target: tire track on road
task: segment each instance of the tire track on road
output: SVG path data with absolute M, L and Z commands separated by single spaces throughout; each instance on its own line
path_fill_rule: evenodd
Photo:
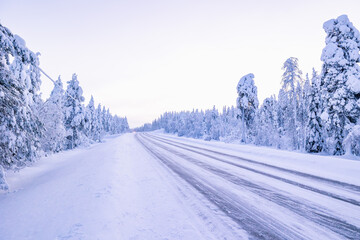
M 148 134 L 145 133 L 144 135 L 164 141 L 166 141 L 170 143 L 178 144 L 183 146 L 208 152 L 213 153 L 219 155 L 228 157 L 243 161 L 249 162 L 250 163 L 259 165 L 278 170 L 296 175 L 312 179 L 319 181 L 324 182 L 354 191 L 360 193 L 360 186 L 340 181 L 327 178 L 314 175 L 298 171 L 280 167 L 273 165 L 246 158 L 230 154 L 224 153 L 209 149 L 195 146 L 175 141 L 164 138 L 161 137 Z
M 275 179 L 295 186 L 314 192 L 345 202 L 349 203 L 356 206 L 360 206 L 360 202 L 354 199 L 344 197 L 334 193 L 329 192 L 313 187 L 288 179 L 278 176 L 262 171 L 243 165 L 219 158 L 215 156 L 209 154 L 194 150 L 190 148 L 180 146 L 167 141 L 157 140 L 166 144 L 177 147 L 181 149 L 189 151 L 212 159 L 232 165 L 255 173 Z
M 155 141 L 145 137 L 146 140 L 157 146 L 200 167 L 221 177 L 226 180 L 235 184 L 241 186 L 257 195 L 277 204 L 286 208 L 295 213 L 332 231 L 349 239 L 360 239 L 360 228 L 334 216 L 327 213 L 325 209 L 321 209 L 321 207 L 316 207 L 310 206 L 287 196 L 277 193 L 251 182 L 205 163 L 182 153 L 172 149 L 167 148 L 166 146 L 162 145 Z
M 307 239 L 304 235 L 299 232 L 289 229 L 285 226 L 271 218 L 253 209 L 248 208 L 246 203 L 238 201 L 234 201 L 229 195 L 222 191 L 205 184 L 177 164 L 172 160 L 156 151 L 153 149 L 136 135 L 136 139 L 141 143 L 148 152 L 163 163 L 167 167 L 199 192 L 208 200 L 216 206 L 250 235 L 250 239 L 270 239 L 274 240 L 281 239 Z

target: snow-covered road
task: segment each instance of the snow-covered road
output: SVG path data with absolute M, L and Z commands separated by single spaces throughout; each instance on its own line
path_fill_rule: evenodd
M 193 140 L 170 137 L 165 135 L 140 134 L 136 137 L 148 150 L 165 165 L 204 196 L 210 202 L 222 211 L 252 238 L 259 239 L 360 239 L 360 190 L 359 181 L 356 176 L 352 181 L 341 180 L 341 174 L 334 179 L 325 176 L 335 174 L 326 172 L 321 176 L 291 168 L 286 160 L 282 164 L 278 162 L 276 164 L 256 158 L 256 154 L 251 158 L 242 156 L 242 152 L 235 146 L 230 153 L 222 148 L 221 144 L 214 144 Z M 330 166 L 319 171 L 335 171 Z M 314 156 L 314 162 L 322 161 L 320 156 Z M 307 164 L 306 159 L 305 163 L 293 162 L 293 166 Z M 347 160 L 335 159 L 340 164 Z M 299 154 L 308 158 L 312 155 Z M 277 158 L 285 159 L 284 156 Z M 287 165 L 286 169 L 283 165 Z
M 105 143 L 97 144 L 90 147 L 61 153 L 42 159 L 32 167 L 28 167 L 17 173 L 8 173 L 8 181 L 11 187 L 10 193 L 0 193 L 0 239 L 161 239 L 360 239 L 360 162 L 351 160 L 288 152 L 252 146 L 236 145 L 182 138 L 156 133 L 124 134 L 116 138 L 108 138 Z

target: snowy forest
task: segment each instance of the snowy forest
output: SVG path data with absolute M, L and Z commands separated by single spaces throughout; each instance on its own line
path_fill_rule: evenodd
M 332 155 L 342 155 L 347 154 L 360 155 L 360 69 L 359 65 L 360 59 L 360 32 L 355 28 L 346 15 L 342 15 L 336 19 L 332 19 L 324 23 L 323 27 L 327 35 L 325 41 L 326 45 L 321 53 L 322 68 L 320 73 L 313 69 L 313 73 L 303 75 L 298 63 L 298 59 L 294 57 L 287 59 L 282 66 L 283 72 L 281 80 L 281 88 L 277 96 L 273 95 L 265 99 L 260 107 L 258 100 L 254 74 L 249 74 L 241 78 L 236 88 L 238 96 L 236 100 L 236 107 L 224 107 L 221 113 L 216 109 L 175 112 L 166 112 L 150 124 L 146 124 L 135 130 L 140 131 L 148 131 L 162 129 L 166 132 L 183 136 L 208 140 L 219 140 L 227 142 L 239 142 L 273 147 L 281 149 L 305 151 L 311 153 L 317 153 L 321 152 Z
M 126 117 L 113 116 L 110 111 L 100 104 L 96 108 L 93 97 L 85 107 L 83 93 L 76 74 L 67 83 L 66 91 L 60 78 L 54 82 L 54 87 L 48 99 L 43 101 L 39 92 L 41 87 L 39 60 L 38 55 L 28 49 L 23 39 L 16 35 L 12 34 L 10 30 L 0 24 L 0 133 L 0 189 L 6 189 L 7 185 L 4 179 L 4 169 L 18 169 L 28 165 L 44 154 L 54 153 L 101 141 L 105 135 L 128 132 L 129 128 Z
M 283 149 L 305 151 L 311 153 L 324 153 L 332 155 L 341 155 L 348 154 L 360 156 L 360 34 L 345 14 L 336 19 L 332 19 L 324 23 L 323 27 L 327 35 L 325 41 L 326 45 L 321 53 L 322 68 L 319 74 L 314 68 L 312 73 L 303 74 L 295 57 L 287 58 L 282 67 L 281 88 L 277 96 L 273 95 L 265 99 L 260 106 L 258 101 L 255 75 L 251 73 L 242 77 L 236 87 L 237 95 L 236 106 L 224 107 L 221 112 L 214 107 L 208 110 L 199 110 L 175 112 L 167 112 L 152 122 L 134 130 L 147 131 L 162 129 L 167 133 L 207 140 L 218 140 L 228 142 L 239 142 Z M 65 90 L 60 76 L 54 83 L 54 87 L 49 98 L 44 101 L 41 97 L 40 88 L 41 84 L 40 75 L 42 71 L 39 64 L 39 55 L 28 49 L 24 40 L 0 24 L 0 190 L 7 187 L 4 177 L 4 169 L 19 169 L 33 162 L 40 156 L 76 148 L 80 146 L 98 142 L 106 135 L 123 133 L 129 131 L 128 119 L 111 115 L 110 110 L 99 104 L 96 108 L 93 96 L 86 105 L 84 103 L 83 92 L 76 74 L 68 82 Z

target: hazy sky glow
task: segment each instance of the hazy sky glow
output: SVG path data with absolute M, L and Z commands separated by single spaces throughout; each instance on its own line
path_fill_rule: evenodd
M 240 77 L 248 73 L 254 73 L 260 102 L 272 94 L 277 94 L 280 87 L 283 62 L 289 57 L 297 57 L 303 73 L 310 72 L 313 66 L 319 71 L 321 66 L 320 57 L 324 45 L 325 35 L 321 25 L 327 20 L 346 13 L 356 27 L 360 30 L 360 0 L 282 1 L 240 1 L 165 1 L 84 1 L 66 0 L 60 1 L 38 0 L 0 0 L 0 20 L 2 24 L 25 39 L 28 47 L 33 51 L 41 53 L 40 62 L 43 70 L 55 79 L 60 74 L 64 83 L 71 79 L 72 73 L 77 73 L 86 98 L 85 104 L 89 102 L 90 94 L 94 96 L 96 103 L 100 102 L 110 109 L 113 114 L 127 116 L 131 127 L 139 126 L 156 118 L 165 111 L 174 111 L 210 108 L 214 105 L 219 108 L 234 105 L 236 98 L 236 85 Z M 46 99 L 52 88 L 52 83 L 42 75 L 43 84 L 41 89 Z

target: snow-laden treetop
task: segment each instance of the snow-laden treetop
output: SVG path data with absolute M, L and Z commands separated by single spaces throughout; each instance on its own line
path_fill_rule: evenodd
M 250 103 L 254 108 L 258 108 L 257 92 L 257 86 L 256 88 L 253 78 L 254 80 L 254 75 L 253 73 L 249 73 L 241 78 L 238 83 L 237 88 L 238 97 L 237 102 L 237 106 L 239 107 L 243 107 L 247 108 Z
M 340 15 L 337 19 L 333 19 L 326 21 L 323 25 L 324 30 L 327 34 L 326 41 L 326 46 L 323 50 L 321 60 L 329 64 L 335 64 L 341 66 L 350 65 L 360 61 L 359 48 L 360 50 L 360 34 L 359 32 L 348 19 L 347 15 Z
M 38 65 L 38 59 L 37 55 L 28 49 L 25 42 L 22 38 L 17 35 L 13 35 L 10 30 L 0 24 L 0 49 L 7 54 L 9 54 L 13 56 L 13 57 L 17 56 L 21 57 L 22 62 L 26 64 L 30 63 L 36 66 Z M 9 56 L 5 55 L 6 60 L 8 61 L 8 57 Z
M 253 81 L 254 75 L 253 73 L 250 73 L 246 75 L 241 78 L 238 83 L 237 87 L 237 91 L 238 93 L 243 92 L 247 92 L 246 89 L 247 88 L 250 86 L 254 85 L 254 79 Z
M 346 83 L 354 93 L 360 93 L 360 68 L 358 64 L 360 61 L 360 32 L 355 28 L 346 15 L 342 15 L 336 19 L 332 19 L 324 23 L 323 28 L 327 34 L 326 41 L 326 46 L 323 50 L 321 58 L 327 70 L 323 72 L 329 72 L 333 74 L 335 72 L 342 73 L 346 73 Z

